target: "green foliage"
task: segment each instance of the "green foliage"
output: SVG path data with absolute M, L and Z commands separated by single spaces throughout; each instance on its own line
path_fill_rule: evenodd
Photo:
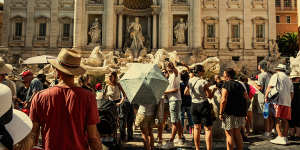
M 298 33 L 296 32 L 292 33 L 287 33 L 280 38 L 277 42 L 278 43 L 279 51 L 280 52 L 282 56 L 291 57 L 291 56 L 295 57 L 297 54 L 299 50 L 299 46 Z

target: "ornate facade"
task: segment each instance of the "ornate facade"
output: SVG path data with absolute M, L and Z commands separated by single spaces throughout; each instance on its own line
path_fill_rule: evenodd
M 141 46 L 149 50 L 154 50 L 162 48 L 172 51 L 175 50 L 181 55 L 184 60 L 188 62 L 190 56 L 208 57 L 217 56 L 222 60 L 241 60 L 254 62 L 249 64 L 249 67 L 256 68 L 257 61 L 268 55 L 269 47 L 269 42 L 276 39 L 276 33 L 275 0 L 50 0 L 5 0 L 4 11 L 3 39 L 2 44 L 9 48 L 9 53 L 20 54 L 24 57 L 45 53 L 56 54 L 61 47 L 76 47 L 87 51 L 98 45 L 104 50 L 118 50 L 122 51 L 133 46 L 133 40 L 142 41 L 142 44 L 137 42 Z M 141 27 L 141 29 L 128 29 L 132 22 Z

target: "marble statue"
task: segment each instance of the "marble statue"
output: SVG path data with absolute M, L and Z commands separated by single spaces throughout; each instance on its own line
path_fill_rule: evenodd
M 188 27 L 184 21 L 184 19 L 182 18 L 180 18 L 180 22 L 174 27 L 175 39 L 176 39 L 175 44 L 186 44 L 186 42 L 185 31 L 186 31 Z
M 139 18 L 137 16 L 135 19 L 135 22 L 132 22 L 128 28 L 128 31 L 130 35 L 131 40 L 131 44 L 130 48 L 133 52 L 134 53 L 134 57 L 137 58 L 140 50 L 144 48 L 144 43 L 145 39 L 142 33 L 142 26 L 139 22 Z
M 95 18 L 95 20 L 90 29 L 89 34 L 91 38 L 91 43 L 93 44 L 100 43 L 101 37 L 101 30 L 100 26 L 101 26 L 98 20 L 98 18 Z

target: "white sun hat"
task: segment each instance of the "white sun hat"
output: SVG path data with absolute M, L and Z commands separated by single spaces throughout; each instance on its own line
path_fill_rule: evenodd
M 11 149 L 13 145 L 21 141 L 22 140 L 31 132 L 33 124 L 29 117 L 24 113 L 15 109 L 12 109 L 12 94 L 10 88 L 3 84 L 0 84 L 0 99 L 1 103 L 0 108 L 0 150 L 7 148 L 7 149 Z

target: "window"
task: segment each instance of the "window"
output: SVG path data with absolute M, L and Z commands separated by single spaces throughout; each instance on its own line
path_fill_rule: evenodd
M 287 23 L 291 23 L 291 16 L 286 16 L 286 21 Z
M 291 0 L 284 0 L 284 7 L 291 7 Z
M 264 60 L 266 58 L 263 56 L 257 56 L 257 66 L 258 66 L 260 62 Z
M 22 25 L 24 25 L 20 22 L 17 22 L 15 25 L 15 36 L 17 37 L 21 37 L 22 35 Z
M 231 29 L 232 34 L 231 32 L 232 36 L 231 34 L 232 40 L 232 42 L 240 42 L 240 28 L 239 24 L 235 24 L 233 25 L 232 26 L 232 31 Z
M 238 62 L 240 59 L 240 57 L 238 56 L 233 56 L 232 59 L 233 61 Z
M 275 5 L 276 3 L 276 7 L 281 7 L 281 0 L 276 0 Z
M 280 16 L 276 16 L 276 23 L 280 23 Z
M 256 41 L 259 42 L 264 42 L 265 40 L 265 25 L 263 24 L 257 24 L 256 27 Z
M 215 36 L 216 38 L 215 33 L 215 24 L 209 24 L 207 25 L 207 29 L 208 35 L 207 33 L 208 42 L 215 42 Z
M 70 24 L 63 24 L 63 37 L 64 37 L 68 38 L 70 35 Z
M 39 28 L 39 36 L 44 37 L 46 36 L 47 28 L 47 24 L 45 23 L 40 23 Z

